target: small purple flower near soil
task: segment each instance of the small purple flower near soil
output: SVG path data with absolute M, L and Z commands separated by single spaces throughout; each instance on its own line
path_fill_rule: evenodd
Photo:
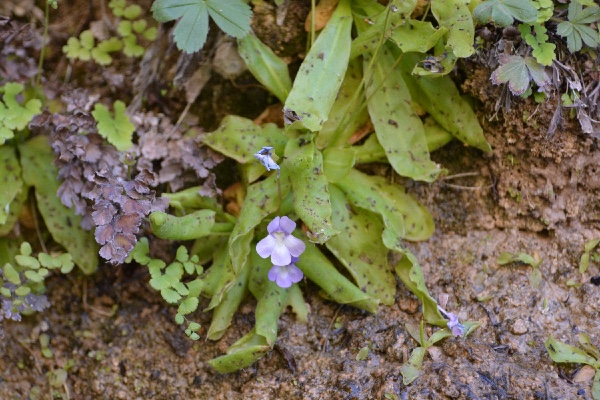
M 282 288 L 289 288 L 293 283 L 297 283 L 302 280 L 303 276 L 302 272 L 294 263 L 298 261 L 298 257 L 292 257 L 291 264 L 284 266 L 279 266 L 275 265 L 269 270 L 268 277 L 270 281 L 276 282 L 277 285 Z
M 438 304 L 438 309 L 447 320 L 447 326 L 455 337 L 461 337 L 464 335 L 466 327 L 462 324 L 460 322 L 457 315 L 453 313 L 447 311 Z M 442 302 L 445 303 L 447 299 Z
M 289 266 L 292 262 L 292 257 L 298 257 L 304 252 L 306 245 L 299 239 L 291 235 L 297 224 L 286 216 L 280 217 L 278 216 L 273 219 L 267 227 L 269 235 L 260 241 L 256 247 L 257 253 L 263 258 L 271 257 L 271 262 L 276 266 Z
M 461 337 L 464 335 L 465 331 L 465 326 L 459 322 L 458 316 L 455 314 L 451 313 L 447 313 L 447 316 L 449 319 L 448 323 L 447 321 L 447 326 L 455 337 Z

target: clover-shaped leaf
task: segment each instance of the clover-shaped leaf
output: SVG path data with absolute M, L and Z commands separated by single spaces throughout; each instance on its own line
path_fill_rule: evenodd
M 532 79 L 541 89 L 550 82 L 550 78 L 545 71 L 543 66 L 537 62 L 534 58 L 528 57 L 502 55 L 500 58 L 500 67 L 491 74 L 491 79 L 494 84 L 508 83 L 509 88 L 514 95 L 522 95 L 528 88 Z
M 123 11 L 122 16 L 127 19 L 132 20 L 140 16 L 142 10 L 140 6 L 136 4 L 133 4 L 123 9 Z
M 480 3 L 473 11 L 473 16 L 478 22 L 483 24 L 492 21 L 500 27 L 506 27 L 512 24 L 515 19 L 525 22 L 532 22 L 536 21 L 538 15 L 538 11 L 530 1 L 514 0 L 490 0 Z
M 62 49 L 64 54 L 70 59 L 78 59 L 84 61 L 89 61 L 91 58 L 91 51 L 94 46 L 95 42 L 94 36 L 90 30 L 85 30 L 80 34 L 79 38 L 73 37 L 69 38 L 66 45 Z
M 176 19 L 180 19 L 174 31 L 174 38 L 178 48 L 188 53 L 192 53 L 199 50 L 205 43 L 209 27 L 209 15 L 225 33 L 238 38 L 246 35 L 250 29 L 251 8 L 241 0 L 157 0 L 153 3 L 152 10 L 154 18 L 160 22 L 167 22 Z
M 135 35 L 130 35 L 123 38 L 123 43 L 124 45 L 123 52 L 126 56 L 131 57 L 139 57 L 143 55 L 145 51 L 145 48 L 137 43 L 137 39 Z
M 586 25 L 600 20 L 600 7 L 596 6 L 583 8 L 579 2 L 575 1 L 571 1 L 568 10 L 568 21 L 561 22 L 557 27 L 557 34 L 567 39 L 567 47 L 572 53 L 580 50 L 584 43 L 591 47 L 597 47 L 600 43 L 600 37 L 598 31 Z
M 103 65 L 108 65 L 112 63 L 112 58 L 109 54 L 113 52 L 120 51 L 123 47 L 123 43 L 117 37 L 113 37 L 109 39 L 101 42 L 96 47 L 91 50 L 91 56 L 98 64 Z
M 124 103 L 118 100 L 114 104 L 114 118 L 106 107 L 98 102 L 92 112 L 93 118 L 97 121 L 99 134 L 106 139 L 120 151 L 124 151 L 128 149 L 132 146 L 132 137 L 135 127 L 131 122 L 125 112 L 126 107 Z

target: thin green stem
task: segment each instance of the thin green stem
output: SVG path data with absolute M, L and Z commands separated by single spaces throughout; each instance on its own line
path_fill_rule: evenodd
M 39 87 L 40 83 L 43 65 L 44 60 L 48 35 L 49 19 L 49 5 L 48 1 L 45 1 L 45 14 L 44 25 L 43 38 L 42 47 L 40 52 L 40 56 L 38 64 L 38 71 L 36 79 L 36 86 Z
M 277 215 L 281 214 L 280 213 L 282 200 L 281 189 L 281 181 L 279 173 L 278 172 L 278 177 L 277 181 L 278 185 L 278 200 Z
M 425 321 L 421 320 L 420 327 L 420 336 L 421 344 L 420 342 L 421 347 L 427 348 L 426 344 L 424 328 L 424 322 Z

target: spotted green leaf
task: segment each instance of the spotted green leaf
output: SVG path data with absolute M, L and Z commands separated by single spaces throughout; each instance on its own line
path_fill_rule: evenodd
M 431 0 L 431 11 L 441 27 L 445 27 L 449 30 L 447 43 L 456 57 L 468 57 L 474 53 L 474 22 L 470 11 L 465 1 Z
M 380 300 L 382 304 L 393 305 L 396 291 L 396 281 L 388 265 L 387 257 L 388 251 L 380 240 L 383 229 L 382 221 L 376 215 L 365 210 L 352 209 L 343 192 L 334 185 L 330 185 L 330 192 L 333 211 L 333 226 L 340 231 L 340 235 L 335 236 L 326 242 L 327 247 L 346 268 L 350 273 L 360 289 L 369 295 Z
M 205 210 L 198 210 L 182 217 L 178 217 L 162 212 L 156 211 L 151 213 L 149 217 L 153 233 L 157 236 L 164 239 L 179 240 L 189 240 L 207 236 L 211 234 L 213 226 L 215 225 L 215 211 L 203 209 Z
M 358 20 L 355 22 L 360 28 L 358 36 L 352 43 L 350 59 L 354 59 L 360 55 L 369 53 L 373 53 L 382 41 L 396 35 L 399 40 L 402 34 L 395 33 L 409 23 L 410 19 L 407 19 L 415 8 L 417 4 L 417 0 L 394 0 L 385 8 L 376 2 L 354 2 L 352 6 L 358 9 L 354 10 L 358 15 L 369 15 L 370 24 L 363 26 L 362 21 Z M 418 41 L 417 35 L 413 35 L 413 39 Z M 399 43 L 405 42 L 400 39 Z
M 20 164 L 17 158 L 14 146 L 0 146 L 0 186 L 3 188 L 0 191 L 0 226 L 6 224 L 11 212 L 11 208 L 18 207 L 18 197 L 21 192 L 25 190 L 23 181 L 21 177 L 21 169 Z
M 599 361 L 589 355 L 583 350 L 573 346 L 558 341 L 551 336 L 549 336 L 545 343 L 546 348 L 550 357 L 554 362 L 565 363 L 587 364 L 597 368 L 600 367 Z
M 364 106 L 357 109 L 357 105 L 364 101 L 364 92 L 360 90 L 363 75 L 362 72 L 362 64 L 358 58 L 350 61 L 343 81 L 338 94 L 332 107 L 327 120 L 323 125 L 315 140 L 318 149 L 346 146 L 348 140 L 356 131 L 359 128 L 367 122 L 368 118 L 368 111 Z
M 291 91 L 284 105 L 284 118 L 290 129 L 308 129 L 314 132 L 320 130 L 327 119 L 343 80 L 348 64 L 351 41 L 352 18 L 349 4 L 350 0 L 341 0 L 331 18 L 311 48 L 300 68 L 295 80 Z
M 271 123 L 260 126 L 255 124 L 252 120 L 233 115 L 229 115 L 223 119 L 218 129 L 212 132 L 202 136 L 203 143 L 215 150 L 235 160 L 240 163 L 254 163 L 258 164 L 253 155 L 257 152 L 264 146 L 270 146 L 274 147 L 272 152 L 277 155 L 281 156 L 288 139 L 285 135 L 282 129 Z M 264 172 L 264 167 L 260 167 Z
M 415 256 L 409 250 L 405 249 L 400 251 L 403 255 L 396 265 L 395 268 L 396 273 L 408 289 L 421 301 L 423 309 L 423 318 L 427 323 L 443 327 L 447 327 L 447 321 L 440 313 L 437 307 L 437 303 L 429 293 L 427 288 L 425 282 L 421 268 Z
M 402 239 L 406 233 L 403 215 L 401 211 L 401 205 L 396 203 L 396 201 L 387 197 L 380 189 L 380 185 L 386 182 L 379 182 L 373 177 L 352 169 L 348 175 L 341 181 L 336 184 L 345 192 L 347 197 L 354 206 L 363 208 L 381 215 L 385 226 L 382 235 L 383 242 L 389 249 L 402 248 Z
M 329 183 L 334 183 L 340 181 L 347 175 L 355 163 L 355 150 L 352 148 L 328 148 L 323 151 L 323 171 Z
M 267 342 L 265 337 L 256 333 L 256 329 L 253 329 L 228 348 L 226 355 L 218 357 L 207 362 L 220 373 L 230 373 L 246 367 L 252 364 L 270 352 L 272 348 Z
M 218 340 L 224 335 L 225 331 L 231 324 L 232 319 L 241 302 L 247 293 L 248 279 L 250 268 L 243 268 L 241 272 L 226 292 L 221 302 L 216 307 L 213 312 L 211 324 L 206 337 L 211 340 Z
M 269 280 L 267 275 L 272 265 L 268 259 L 263 259 L 254 251 L 251 256 L 251 264 L 248 288 L 258 301 L 256 308 L 256 322 L 255 329 L 256 333 L 265 337 L 268 345 L 273 346 L 277 337 L 278 319 L 287 303 L 288 290 L 280 287 L 276 283 Z
M 302 137 L 288 141 L 285 151 L 286 160 L 284 166 L 288 169 L 293 192 L 294 210 L 311 231 L 310 236 L 312 241 L 322 243 L 339 232 L 332 227 L 331 217 L 332 213 L 328 190 L 328 182 L 323 172 L 323 157 L 320 151 L 316 150 L 313 141 L 307 142 Z
M 437 165 L 430 159 L 422 121 L 415 112 L 411 104 L 411 95 L 405 83 L 399 68 L 394 67 L 394 58 L 387 48 L 384 48 L 374 66 L 373 77 L 366 90 L 369 99 L 368 108 L 376 133 L 379 142 L 385 150 L 389 162 L 398 174 L 417 180 L 421 180 L 429 182 L 434 181 L 441 171 Z M 366 55 L 365 60 L 365 67 L 369 64 L 370 60 Z
M 306 277 L 318 285 L 324 291 L 325 295 L 340 304 L 348 304 L 375 314 L 378 310 L 379 300 L 374 298 L 363 292 L 341 274 L 329 260 L 314 244 L 310 243 L 307 239 L 303 238 L 307 246 L 305 251 L 296 264 L 302 271 Z
M 238 40 L 238 51 L 246 64 L 256 79 L 278 98 L 284 104 L 292 86 L 287 64 L 280 58 L 267 46 L 263 43 L 253 34 L 248 34 L 243 38 Z
M 410 74 L 416 64 L 422 60 L 422 56 L 414 53 L 404 55 L 400 65 L 403 76 L 411 95 L 411 99 L 420 105 L 436 120 L 438 124 L 464 143 L 486 152 L 491 152 L 491 148 L 484 135 L 476 115 L 471 107 L 461 96 L 456 86 L 450 77 L 446 76 L 433 77 L 415 76 Z

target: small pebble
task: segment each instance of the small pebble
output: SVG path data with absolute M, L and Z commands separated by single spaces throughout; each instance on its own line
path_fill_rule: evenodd
M 522 319 L 518 319 L 516 320 L 515 320 L 511 328 L 511 333 L 515 334 L 516 335 L 522 335 L 528 332 L 528 329 L 525 323 Z

